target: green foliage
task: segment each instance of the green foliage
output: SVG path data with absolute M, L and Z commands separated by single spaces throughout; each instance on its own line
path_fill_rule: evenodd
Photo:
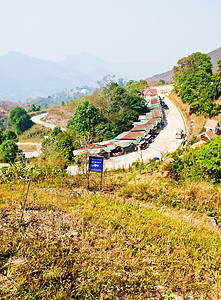
M 175 83 L 174 88 L 175 92 L 179 94 L 183 103 L 188 103 L 190 106 L 192 112 L 199 114 L 203 114 L 211 116 L 217 114 L 220 107 L 214 104 L 214 100 L 218 97 L 217 88 L 217 84 L 212 84 L 214 80 L 212 74 L 212 67 L 211 58 L 205 54 L 198 52 L 190 55 L 178 61 L 177 66 L 174 67 L 174 79 Z
M 75 149 L 76 143 L 72 136 L 69 133 L 65 131 L 60 133 L 59 133 L 56 138 L 57 146 L 58 151 L 69 161 L 71 161 L 73 157 L 73 150 Z
M 130 80 L 127 84 L 126 89 L 128 93 L 136 96 L 139 95 L 143 94 L 142 93 L 148 86 L 147 82 L 144 80 L 136 81 Z
M 52 182 L 54 183 L 56 178 L 64 176 L 66 171 L 64 168 L 58 167 L 54 165 L 56 164 L 50 164 L 45 161 L 43 162 L 45 163 L 39 164 L 28 165 L 20 162 L 17 162 L 13 164 L 8 167 L 4 167 L 0 169 L 0 182 L 1 184 L 6 183 L 12 183 L 21 182 L 25 179 L 31 177 L 32 182 L 45 182 L 47 179 L 47 183 Z
M 33 142 L 37 141 L 36 142 L 40 141 L 51 132 L 51 129 L 38 124 L 34 124 L 31 128 L 27 130 L 22 134 L 19 136 L 19 140 L 22 141 L 31 140 Z
M 219 97 L 221 96 L 221 60 L 220 60 L 216 63 L 218 63 L 218 67 L 217 71 L 213 74 L 213 79 L 212 77 L 214 88 L 215 86 L 216 93 L 218 98 Z
M 197 180 L 201 179 L 212 180 L 219 182 L 221 181 L 221 158 L 220 154 L 221 150 L 221 137 L 217 137 L 208 142 L 204 144 L 199 148 L 187 151 L 182 157 L 179 157 L 178 154 L 174 153 L 170 155 L 173 159 L 166 167 L 167 171 L 169 171 L 170 176 L 176 179 L 186 179 L 190 178 L 192 180 Z
M 113 130 L 115 134 L 115 136 L 119 134 L 124 131 L 129 131 L 132 127 L 132 123 L 136 120 L 138 120 L 139 114 L 136 110 L 129 109 L 125 108 L 123 108 L 117 113 L 113 114 L 114 128 Z
M 11 140 L 5 140 L 0 146 L 0 155 L 4 162 L 8 162 L 13 163 L 16 158 L 17 154 L 19 151 L 17 144 L 15 144 L 15 142 Z
M 134 166 L 136 170 L 139 170 L 141 172 L 146 169 L 146 165 L 144 161 L 139 159 L 138 160 L 132 163 L 132 168 Z
M 0 146 L 2 144 L 5 139 L 5 137 L 4 133 L 0 130 Z
M 20 107 L 16 107 L 12 109 L 9 114 L 9 124 L 12 128 L 13 127 L 17 134 L 20 134 L 31 127 L 33 124 L 34 123 L 30 120 L 30 116 L 27 113 L 24 108 Z
M 54 127 L 54 128 L 50 133 L 51 138 L 52 137 L 56 137 L 58 134 L 62 132 L 61 127 L 59 126 L 58 126 Z
M 162 85 L 166 84 L 166 81 L 161 79 L 160 81 L 159 79 L 159 83 Z
M 99 110 L 92 104 L 90 104 L 86 99 L 85 101 L 78 105 L 75 112 L 73 116 L 69 121 L 67 127 L 70 128 L 74 128 L 77 133 L 84 134 L 89 134 L 87 133 L 94 134 L 96 129 L 96 127 L 99 123 Z
M 41 110 L 41 106 L 38 104 L 30 104 L 32 105 L 27 105 L 28 108 L 27 109 L 28 112 L 36 112 Z
M 14 140 L 12 141 L 18 142 L 18 138 L 15 132 L 11 130 L 7 129 L 4 133 L 5 140 Z
M 57 153 L 62 158 L 66 159 L 67 163 L 68 162 L 72 161 L 73 157 L 73 151 L 78 144 L 76 140 L 76 135 L 73 134 L 73 132 L 68 132 L 64 131 L 64 132 L 61 131 L 59 126 L 56 126 L 51 133 L 50 133 L 48 138 L 43 140 L 42 146 L 42 150 L 43 154 L 47 157 L 54 155 Z
M 7 126 L 8 118 L 5 116 L 0 116 L 0 130 L 5 130 Z
M 118 129 L 113 125 L 115 125 L 114 123 L 110 123 L 108 124 L 104 122 L 100 122 L 96 127 L 96 129 L 95 136 L 97 141 L 109 140 L 114 138 L 118 133 Z
M 11 140 L 17 142 L 18 140 L 16 133 L 14 131 L 7 129 L 9 130 L 7 130 L 4 132 L 3 133 L 0 129 L 0 146 L 4 141 L 8 141 Z

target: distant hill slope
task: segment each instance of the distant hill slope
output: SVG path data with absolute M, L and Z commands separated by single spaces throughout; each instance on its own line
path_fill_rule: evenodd
M 158 74 L 157 74 L 153 76 L 147 78 L 146 80 L 148 83 L 153 82 L 159 82 L 161 80 L 165 80 L 167 82 L 171 82 L 172 80 L 173 74 L 173 70 L 171 70 L 166 72 Z M 221 60 L 221 47 L 219 48 L 208 53 L 208 54 L 211 58 L 212 63 L 214 67 L 214 71 L 216 70 L 218 66 L 217 61 L 220 60 Z
M 72 55 L 67 57 L 61 62 L 56 62 L 43 60 L 31 57 L 18 52 L 9 52 L 9 53 L 0 57 L 0 100 L 24 101 L 28 98 L 44 97 L 61 91 L 65 89 L 72 89 L 78 86 L 88 85 L 89 86 L 95 87 L 98 81 L 108 74 L 116 75 L 116 79 L 121 77 L 127 79 L 141 79 L 154 72 L 154 70 L 160 70 L 162 66 L 158 63 L 154 62 L 150 63 L 138 63 L 134 62 L 126 63 L 111 63 L 85 53 L 78 55 Z

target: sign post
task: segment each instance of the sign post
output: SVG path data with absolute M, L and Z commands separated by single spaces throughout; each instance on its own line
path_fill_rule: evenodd
M 103 170 L 103 163 L 104 157 L 102 156 L 94 156 L 90 155 L 89 157 L 89 161 L 88 178 L 88 190 L 89 188 L 89 173 L 92 172 L 100 172 L 101 174 L 101 183 L 100 185 L 102 189 Z

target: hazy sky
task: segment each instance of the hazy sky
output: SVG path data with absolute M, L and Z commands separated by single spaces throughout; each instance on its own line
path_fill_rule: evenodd
M 48 60 L 61 61 L 68 55 L 85 52 L 111 62 L 123 62 L 134 61 L 145 62 L 154 61 L 162 63 L 162 71 L 172 67 L 181 58 L 197 51 L 207 53 L 221 46 L 221 0 L 111 0 L 0 0 L 1 5 L 0 14 L 0 56 L 10 51 L 18 51 L 31 56 Z

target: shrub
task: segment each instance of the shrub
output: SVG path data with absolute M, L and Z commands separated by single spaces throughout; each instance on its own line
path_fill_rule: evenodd
M 15 142 L 11 140 L 7 140 L 2 143 L 0 147 L 0 154 L 4 162 L 14 162 L 14 161 L 16 157 L 18 152 L 21 152 L 21 150 L 19 150 L 17 144 L 15 144 Z

